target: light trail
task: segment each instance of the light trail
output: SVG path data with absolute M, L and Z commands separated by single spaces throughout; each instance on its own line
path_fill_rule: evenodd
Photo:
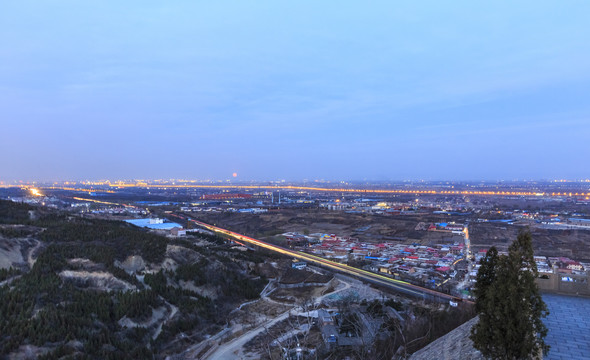
M 415 195 L 465 195 L 488 196 L 523 196 L 546 197 L 590 197 L 590 192 L 556 192 L 522 191 L 485 191 L 463 190 L 420 190 L 398 189 L 372 189 L 350 188 L 330 188 L 287 185 L 283 186 L 269 185 L 184 185 L 162 184 L 149 184 L 143 183 L 114 183 L 104 184 L 113 189 L 135 188 L 154 189 L 208 189 L 261 190 L 285 190 L 346 193 L 369 194 L 390 194 L 394 195 L 398 194 Z M 77 191 L 90 193 L 95 192 L 116 193 L 116 190 L 77 188 L 68 187 L 50 186 L 42 189 Z
M 104 201 L 94 200 L 96 199 L 91 199 L 76 197 L 71 197 L 74 199 L 80 201 L 84 201 L 96 203 L 101 204 L 109 205 L 113 205 L 127 207 L 135 208 L 135 206 L 121 203 L 117 203 Z
M 428 295 L 438 299 L 452 300 L 456 301 L 460 299 L 451 295 L 425 288 L 403 281 L 395 279 L 354 267 L 328 260 L 318 256 L 298 251 L 294 251 L 259 240 L 228 230 L 192 219 L 187 218 L 187 220 L 207 229 L 219 233 L 229 236 L 235 239 L 295 258 L 326 267 L 330 269 L 356 276 L 370 282 L 386 286 L 400 291 L 404 293 L 424 298 Z
M 543 196 L 547 197 L 578 196 L 590 196 L 590 193 L 578 192 L 544 192 L 522 191 L 484 191 L 462 190 L 415 190 L 393 189 L 369 189 L 347 188 L 330 188 L 286 185 L 284 186 L 260 185 L 166 185 L 160 184 L 156 185 L 152 185 L 144 183 L 138 184 L 110 184 L 111 187 L 126 188 L 134 187 L 143 188 L 153 188 L 160 189 L 164 188 L 187 189 L 193 188 L 198 189 L 232 189 L 255 190 L 266 190 L 270 189 L 283 190 L 294 190 L 309 191 L 330 192 L 353 193 L 395 194 L 436 195 L 470 195 L 493 196 Z
M 97 189 L 89 188 L 91 189 L 83 188 L 62 187 L 54 186 L 50 186 L 52 187 L 42 187 L 42 189 L 51 190 L 61 190 L 72 191 L 83 192 L 92 193 L 96 192 L 107 193 L 116 193 L 116 192 L 112 190 Z

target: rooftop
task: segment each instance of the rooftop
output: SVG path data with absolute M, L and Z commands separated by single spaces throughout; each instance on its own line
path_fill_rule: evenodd
M 590 298 L 568 296 L 553 294 L 542 294 L 543 299 L 547 305 L 550 313 L 544 322 L 549 330 L 545 342 L 552 347 L 544 360 L 578 360 L 587 359 L 590 352 L 590 317 L 584 315 L 590 313 Z M 475 350 L 469 337 L 470 329 L 476 323 L 477 317 L 462 325 L 413 354 L 410 358 L 411 360 L 442 359 L 483 359 L 479 351 Z
M 154 221 L 154 219 L 148 218 L 143 219 L 138 219 L 124 220 L 126 222 L 139 227 L 143 227 L 155 230 L 169 230 L 176 227 L 182 228 L 182 225 L 172 222 L 162 222 Z

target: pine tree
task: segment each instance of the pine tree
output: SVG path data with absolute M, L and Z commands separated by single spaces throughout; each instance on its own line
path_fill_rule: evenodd
M 480 350 L 485 357 L 496 359 L 539 359 L 542 353 L 547 353 L 550 347 L 543 342 L 548 330 L 540 319 L 548 314 L 547 308 L 540 295 L 535 280 L 538 275 L 537 267 L 533 257 L 532 238 L 529 230 L 520 232 L 516 240 L 509 246 L 509 255 L 497 256 L 497 251 L 494 249 L 486 255 L 478 272 L 475 294 L 476 298 L 476 310 L 479 316 L 479 321 L 472 329 L 471 338 L 476 349 Z
M 476 311 L 480 312 L 482 304 L 485 303 L 486 293 L 490 286 L 492 285 L 496 278 L 496 274 L 498 259 L 498 252 L 495 247 L 491 247 L 487 252 L 485 257 L 481 259 L 480 264 L 481 265 L 476 276 L 476 286 L 473 291 L 474 295 L 477 300 L 476 305 Z

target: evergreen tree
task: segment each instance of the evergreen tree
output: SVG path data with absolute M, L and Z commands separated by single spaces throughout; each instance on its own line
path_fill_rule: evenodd
M 476 299 L 476 312 L 480 313 L 482 304 L 485 304 L 486 293 L 495 280 L 498 260 L 498 252 L 495 247 L 491 247 L 487 252 L 485 257 L 481 259 L 480 264 L 481 265 L 476 276 L 476 286 L 473 292 Z
M 479 316 L 479 321 L 472 329 L 471 338 L 476 349 L 480 350 L 485 357 L 496 359 L 539 359 L 542 353 L 547 353 L 550 347 L 543 342 L 548 330 L 540 319 L 548 314 L 547 308 L 540 295 L 535 280 L 538 275 L 537 267 L 533 256 L 532 241 L 530 230 L 520 232 L 516 240 L 511 245 L 507 256 L 497 256 L 497 250 L 491 249 L 484 259 L 478 273 L 475 293 L 476 297 L 476 310 Z

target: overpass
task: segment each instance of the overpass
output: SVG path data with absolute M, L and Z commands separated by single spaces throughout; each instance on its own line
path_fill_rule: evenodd
M 354 276 L 362 280 L 408 295 L 419 298 L 443 302 L 450 301 L 461 301 L 463 300 L 451 295 L 415 285 L 410 283 L 385 276 L 361 269 L 325 259 L 321 257 L 298 251 L 288 249 L 243 235 L 235 232 L 192 219 L 188 218 L 186 220 L 214 232 L 226 235 L 238 241 L 256 246 L 314 264 L 314 265 Z

